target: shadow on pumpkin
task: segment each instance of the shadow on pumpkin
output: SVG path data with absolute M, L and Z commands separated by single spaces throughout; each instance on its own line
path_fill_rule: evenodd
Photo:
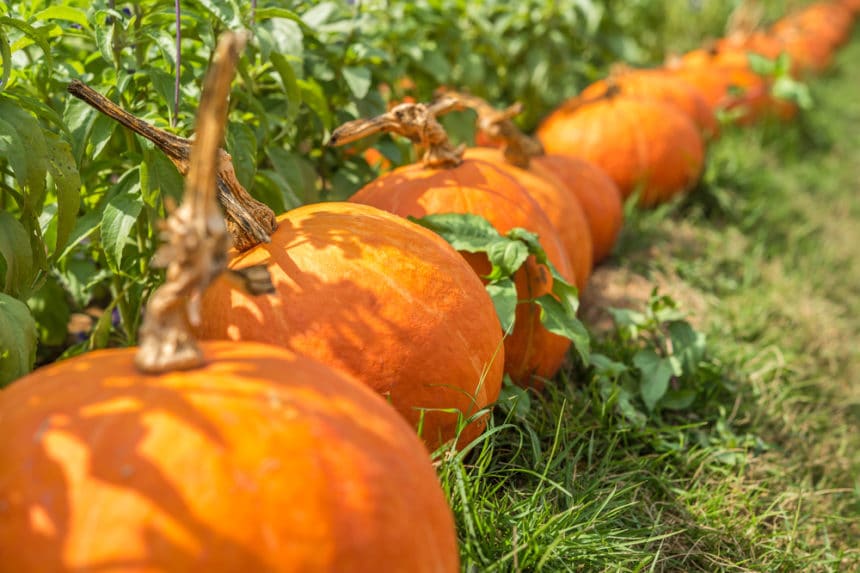
M 294 359 L 291 377 L 272 382 L 284 368 L 284 360 L 230 350 L 222 342 L 217 365 L 160 379 L 142 377 L 133 370 L 130 350 L 93 353 L 61 365 L 12 386 L 0 414 L 0 429 L 9 445 L 0 455 L 3 467 L 17 467 L 0 478 L 0 571 L 85 572 L 144 569 L 179 571 L 223 570 L 270 571 L 272 550 L 306 542 L 328 559 L 320 534 L 345 539 L 368 536 L 338 517 L 353 508 L 357 514 L 378 494 L 368 490 L 380 474 L 411 474 L 401 452 L 415 444 L 384 404 L 357 385 L 329 383 L 332 376 L 323 366 Z M 330 500 L 324 494 L 329 475 L 350 493 Z M 319 508 L 318 524 L 300 531 L 299 525 L 312 508 Z M 262 454 L 245 455 L 249 439 L 262 444 Z M 312 445 L 319 439 L 329 445 L 321 450 Z M 314 489 L 307 481 L 323 484 Z M 264 465 L 272 471 L 259 473 Z
M 423 413 L 424 435 L 432 448 L 440 431 L 450 438 L 459 414 L 437 410 L 453 408 L 468 417 L 494 399 L 498 389 L 481 385 L 486 365 L 476 359 L 495 356 L 498 348 L 488 346 L 493 339 L 491 328 L 498 328 L 494 314 L 485 310 L 477 312 L 468 291 L 479 292 L 480 286 L 467 269 L 453 270 L 454 253 L 436 236 L 379 212 L 360 205 L 344 204 L 303 210 L 292 218 L 283 215 L 272 242 L 238 256 L 233 263 L 237 268 L 260 263 L 268 266 L 277 294 L 252 298 L 222 279 L 205 294 L 203 321 L 198 333 L 205 338 L 255 341 L 276 345 L 313 357 L 352 374 L 388 399 L 416 427 L 425 408 L 437 411 Z

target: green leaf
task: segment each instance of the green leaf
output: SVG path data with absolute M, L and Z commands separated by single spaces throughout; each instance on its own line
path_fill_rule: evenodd
M 82 10 L 69 6 L 51 6 L 37 13 L 32 17 L 36 20 L 60 20 L 72 22 L 89 31 L 90 25 L 87 19 L 86 13 Z
M 9 17 L 0 17 L 0 25 L 6 25 L 17 29 L 23 33 L 25 37 L 37 44 L 42 51 L 45 57 L 45 63 L 48 69 L 53 68 L 53 59 L 47 35 L 43 30 L 35 28 L 29 24 L 23 21 Z
M 226 140 L 227 150 L 232 157 L 237 179 L 247 191 L 252 189 L 256 173 L 257 159 L 257 139 L 254 132 L 246 123 L 230 122 L 228 127 Z
M 302 99 L 307 106 L 319 117 L 323 125 L 326 130 L 331 130 L 333 126 L 334 120 L 326 97 L 322 87 L 312 78 L 307 80 L 296 80 L 302 95 Z
M 475 253 L 486 252 L 489 245 L 503 237 L 498 232 L 485 218 L 472 214 L 447 213 L 427 215 L 421 218 L 409 217 L 412 221 L 433 231 L 441 236 L 457 250 Z
M 0 75 L 0 92 L 4 89 L 11 73 L 12 67 L 12 59 L 10 46 L 7 38 L 2 28 L 0 28 L 0 58 L 2 58 L 2 75 Z
M 37 342 L 36 324 L 27 306 L 20 301 L 0 292 L 0 386 L 6 385 L 31 371 L 35 362 L 35 357 Z
M 774 75 L 776 70 L 776 65 L 775 61 L 754 52 L 748 52 L 747 57 L 751 70 L 756 74 L 769 77 Z
M 659 401 L 667 392 L 674 369 L 672 362 L 669 358 L 660 357 L 653 349 L 647 348 L 639 351 L 633 356 L 633 363 L 640 371 L 640 393 L 645 404 L 649 411 L 653 411 Z
M 5 261 L 5 275 L 3 283 L 3 292 L 13 295 L 25 294 L 31 285 L 34 274 L 34 261 L 28 234 L 24 226 L 9 212 L 0 211 L 0 255 Z
M 609 379 L 615 379 L 628 370 L 628 366 L 623 363 L 615 361 L 602 354 L 596 353 L 591 353 L 589 359 L 590 364 L 594 367 L 598 377 L 603 377 Z
M 263 61 L 271 60 L 271 56 L 279 56 L 285 61 L 289 62 L 296 76 L 302 76 L 302 63 L 304 59 L 304 35 L 301 25 L 294 20 L 283 18 L 273 18 L 261 22 L 257 29 L 256 37 L 260 47 L 260 55 Z
M 315 28 L 327 22 L 337 9 L 338 5 L 334 2 L 321 2 L 304 13 L 301 17 L 305 24 L 311 28 Z
M 677 321 L 669 324 L 668 327 L 669 336 L 672 343 L 672 353 L 679 359 L 684 373 L 691 374 L 695 372 L 699 363 L 704 358 L 706 339 L 704 334 L 696 331 L 687 321 Z
M 512 332 L 515 320 L 515 314 L 518 301 L 515 283 L 509 278 L 501 278 L 503 279 L 488 283 L 486 289 L 495 307 L 503 332 L 508 333 Z
M 58 209 L 57 218 L 57 230 L 53 256 L 54 260 L 63 251 L 76 223 L 81 201 L 81 179 L 69 144 L 58 137 L 49 137 L 45 139 L 49 150 L 49 171 L 53 180 L 56 192 Z
M 79 99 L 69 97 L 67 100 L 65 109 L 63 113 L 63 122 L 68 128 L 72 145 L 73 153 L 76 163 L 81 163 L 89 135 L 92 129 L 94 121 L 99 112 Z
M 97 230 L 101 223 L 102 212 L 98 210 L 93 210 L 88 212 L 78 219 L 69 237 L 68 242 L 65 248 L 59 255 L 55 257 L 55 261 L 61 261 L 66 258 L 73 249 Z
M 541 307 L 541 324 L 549 331 L 570 340 L 583 362 L 589 363 L 590 345 L 590 337 L 586 328 L 576 317 L 575 313 L 571 313 L 568 308 L 551 295 L 547 294 L 535 299 L 535 303 Z
M 160 69 L 154 67 L 146 68 L 145 74 L 150 81 L 153 88 L 163 101 L 169 115 L 169 119 L 174 118 L 177 112 L 175 104 L 175 78 L 170 74 Z
M 372 81 L 371 73 L 369 69 L 362 67 L 344 67 L 342 70 L 343 76 L 351 92 L 356 99 L 361 99 L 366 96 L 370 88 Z
M 490 243 L 486 251 L 489 260 L 493 267 L 491 272 L 487 279 L 492 281 L 504 277 L 512 276 L 523 264 L 529 256 L 529 251 L 527 246 L 522 242 L 500 237 L 499 239 Z
M 106 206 L 101 221 L 101 238 L 108 264 L 113 272 L 118 272 L 120 268 L 124 249 L 132 228 L 137 220 L 143 206 L 143 201 L 141 195 L 128 193 L 115 196 Z
M 813 100 L 809 89 L 807 85 L 796 81 L 789 76 L 781 76 L 772 84 L 771 91 L 775 97 L 795 103 L 802 109 L 811 109 L 813 106 Z
M 0 156 L 8 155 L 16 177 L 22 189 L 27 189 L 25 200 L 27 206 L 35 211 L 42 203 L 46 189 L 46 176 L 48 167 L 47 148 L 41 126 L 34 116 L 23 110 L 10 100 L 3 97 L 0 101 L 0 117 L 5 125 L 0 125 Z M 8 130 L 10 125 L 13 133 Z
M 239 18 L 239 10 L 237 6 L 234 2 L 227 0 L 194 0 L 193 3 L 198 5 L 202 8 L 227 28 L 234 29 L 240 28 L 242 24 Z
M 272 54 L 270 59 L 281 80 L 281 84 L 287 97 L 287 114 L 282 120 L 285 128 L 292 124 L 300 111 L 302 100 L 302 93 L 297 81 L 296 73 L 285 57 L 280 54 Z
M 681 389 L 679 390 L 668 390 L 660 401 L 661 407 L 674 410 L 683 410 L 688 408 L 694 403 L 696 396 L 696 391 L 693 389 Z

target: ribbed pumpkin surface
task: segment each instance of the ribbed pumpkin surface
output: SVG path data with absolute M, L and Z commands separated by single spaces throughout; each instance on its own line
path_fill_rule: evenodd
M 0 449 L 0 567 L 3 571 L 51 573 L 72 571 L 211 572 L 259 571 L 325 573 L 388 571 L 444 573 L 459 571 L 454 521 L 424 447 L 395 411 L 362 384 L 312 360 L 264 345 L 217 342 L 203 345 L 209 362 L 204 368 L 158 376 L 143 376 L 131 366 L 136 349 L 98 351 L 56 363 L 25 376 L 0 394 L 0 430 L 5 444 Z
M 713 111 L 700 93 L 694 88 L 663 70 L 628 70 L 612 76 L 611 80 L 601 80 L 592 84 L 580 93 L 580 97 L 586 99 L 600 96 L 605 93 L 611 84 L 620 89 L 620 94 L 627 97 L 651 99 L 672 105 L 690 117 L 704 135 L 709 136 L 718 132 L 718 124 Z
M 585 290 L 593 265 L 593 248 L 591 232 L 585 213 L 576 196 L 567 191 L 563 183 L 556 178 L 554 174 L 541 167 L 539 163 L 533 161 L 529 169 L 525 170 L 506 162 L 503 153 L 499 150 L 484 147 L 466 149 L 465 158 L 479 159 L 491 162 L 514 178 L 524 187 L 545 213 L 555 229 L 565 248 L 574 274 L 576 285 L 580 291 Z
M 439 213 L 473 213 L 484 217 L 502 234 L 518 226 L 537 233 L 549 259 L 566 279 L 573 282 L 573 274 L 564 247 L 546 215 L 521 185 L 503 171 L 489 162 L 468 159 L 455 168 L 429 169 L 417 164 L 401 167 L 371 182 L 351 197 L 350 201 L 372 205 L 399 215 L 419 217 Z M 540 323 L 540 309 L 534 304 L 521 304 L 517 306 L 515 330 L 505 339 L 505 371 L 519 384 L 541 386 L 541 382 L 531 377 L 551 377 L 560 368 L 570 344 L 568 340 L 547 331 Z M 527 300 L 550 292 L 552 280 L 548 270 L 530 258 L 515 277 L 519 299 Z M 479 275 L 487 275 L 491 270 L 485 256 L 462 253 Z
M 203 298 L 203 320 L 198 332 L 201 337 L 212 339 L 250 340 L 274 344 L 312 357 L 350 373 L 387 398 L 415 428 L 423 418 L 423 437 L 431 449 L 456 435 L 458 414 L 424 409 L 457 409 L 467 417 L 496 400 L 500 388 L 504 359 L 501 330 L 491 301 L 479 279 L 454 249 L 434 233 L 384 211 L 350 203 L 323 203 L 304 206 L 279 216 L 279 228 L 269 242 L 237 256 L 230 263 L 233 269 L 265 263 L 277 290 L 276 295 L 251 297 L 224 278 L 215 282 Z M 464 430 L 461 443 L 478 436 L 487 421 L 482 417 Z
M 601 261 L 610 254 L 616 242 L 623 223 L 623 213 L 622 196 L 617 186 L 603 170 L 590 162 L 574 157 L 552 154 L 548 154 L 532 158 L 533 163 L 552 173 L 564 184 L 566 189 L 575 195 L 583 209 L 591 231 L 594 264 Z
M 702 171 L 704 159 L 704 144 L 695 124 L 681 112 L 661 102 L 616 96 L 569 108 L 564 105 L 543 121 L 537 133 L 547 152 L 579 157 L 598 165 L 615 181 L 625 198 L 641 186 L 642 190 L 640 201 L 643 206 L 653 205 L 689 188 L 697 181 Z

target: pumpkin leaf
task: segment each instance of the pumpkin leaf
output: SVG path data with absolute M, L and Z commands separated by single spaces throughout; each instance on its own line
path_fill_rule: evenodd
M 542 325 L 549 331 L 570 340 L 582 360 L 588 364 L 590 351 L 590 335 L 581 321 L 577 319 L 575 313 L 570 313 L 569 308 L 552 295 L 548 294 L 535 299 L 535 303 L 541 308 L 540 320 Z
M 506 277 L 511 276 L 522 266 L 529 255 L 528 247 L 522 242 L 501 237 L 498 240 L 491 242 L 487 248 L 486 253 L 492 266 L 492 271 L 486 278 L 491 281 L 497 280 L 502 277 Z
M 35 362 L 35 357 L 37 342 L 36 324 L 26 304 L 6 294 L 0 293 L 0 388 L 31 371 Z
M 503 332 L 508 333 L 512 332 L 515 320 L 516 307 L 518 303 L 516 288 L 514 282 L 509 278 L 503 278 L 486 285 L 486 289 L 493 303 L 502 327 Z
M 475 253 L 486 252 L 489 245 L 501 238 L 500 234 L 485 218 L 472 214 L 447 213 L 427 215 L 421 218 L 408 217 L 410 220 L 433 231 L 443 237 L 455 250 Z

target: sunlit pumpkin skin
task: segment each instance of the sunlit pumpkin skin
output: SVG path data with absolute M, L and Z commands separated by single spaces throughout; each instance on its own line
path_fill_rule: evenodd
M 466 418 L 495 401 L 500 390 L 504 361 L 501 328 L 491 301 L 479 279 L 453 248 L 435 233 L 389 213 L 362 205 L 333 202 L 307 205 L 279 216 L 279 227 L 269 242 L 237 255 L 229 265 L 235 269 L 265 263 L 277 291 L 275 295 L 252 297 L 225 278 L 215 282 L 203 297 L 203 320 L 196 332 L 202 338 L 258 341 L 282 346 L 348 372 L 389 399 L 394 407 L 415 427 L 422 426 L 422 436 L 432 450 L 456 435 L 459 415 L 448 411 L 423 411 L 430 409 L 458 410 Z M 487 420 L 484 416 L 463 429 L 459 444 L 468 443 L 482 431 Z
M 621 194 L 617 186 L 605 172 L 594 164 L 579 158 L 554 154 L 546 154 L 532 158 L 531 162 L 552 173 L 562 182 L 567 190 L 575 195 L 579 202 L 587 219 L 591 233 L 594 263 L 600 262 L 610 254 L 616 242 L 623 223 L 623 207 Z
M 251 343 L 212 342 L 203 344 L 208 363 L 204 368 L 155 376 L 140 375 L 132 365 L 136 349 L 96 351 L 41 368 L 0 393 L 0 429 L 5 443 L 0 450 L 0 571 L 52 573 L 73 571 L 210 572 L 256 571 L 326 573 L 388 571 L 458 572 L 458 552 L 453 519 L 423 444 L 392 408 L 363 384 L 317 362 L 274 347 Z
M 402 216 L 422 217 L 429 214 L 446 213 L 472 213 L 484 217 L 502 234 L 518 226 L 537 233 L 549 259 L 565 279 L 574 282 L 567 253 L 547 216 L 521 185 L 499 168 L 486 161 L 466 159 L 457 167 L 434 169 L 418 164 L 401 167 L 371 182 L 351 197 L 350 201 L 372 205 Z M 517 384 L 542 387 L 541 378 L 550 378 L 557 372 L 563 362 L 570 344 L 567 339 L 550 333 L 541 325 L 539 308 L 532 304 L 519 304 L 516 313 L 516 325 L 512 333 L 505 338 L 505 370 Z M 552 279 L 547 269 L 530 258 L 515 277 L 519 298 L 524 301 L 551 291 Z M 479 275 L 487 275 L 491 269 L 485 256 L 462 253 Z
M 555 229 L 567 252 L 577 286 L 580 291 L 585 290 L 593 265 L 593 248 L 591 232 L 585 213 L 576 196 L 567 191 L 564 185 L 552 172 L 545 169 L 532 159 L 532 163 L 528 169 L 522 169 L 507 162 L 500 150 L 485 147 L 466 149 L 464 157 L 489 161 L 513 177 L 524 187 L 545 213 Z
M 851 34 L 853 23 L 853 15 L 851 10 L 837 2 L 825 2 L 812 3 L 799 11 L 789 15 L 774 24 L 771 32 L 778 38 L 783 32 L 798 29 L 814 41 L 831 48 L 836 48 L 847 42 Z
M 704 142 L 694 123 L 683 113 L 662 102 L 615 96 L 589 102 L 572 110 L 562 106 L 547 117 L 538 129 L 537 134 L 547 152 L 578 157 L 598 165 L 612 178 L 625 198 L 641 186 L 640 205 L 647 206 L 654 205 L 690 188 L 700 177 L 704 162 Z
M 718 124 L 714 111 L 710 108 L 702 95 L 693 87 L 663 70 L 626 70 L 615 74 L 608 80 L 600 80 L 585 88 L 580 94 L 581 98 L 597 97 L 605 93 L 611 84 L 618 87 L 621 95 L 628 97 L 651 99 L 672 105 L 690 117 L 704 135 L 710 137 L 718 132 Z
M 778 39 L 759 31 L 748 34 L 734 34 L 727 37 L 719 39 L 716 43 L 716 48 L 720 54 L 732 52 L 741 52 L 746 59 L 746 63 L 748 63 L 747 53 L 753 53 L 771 59 L 777 58 L 784 50 L 782 44 Z

